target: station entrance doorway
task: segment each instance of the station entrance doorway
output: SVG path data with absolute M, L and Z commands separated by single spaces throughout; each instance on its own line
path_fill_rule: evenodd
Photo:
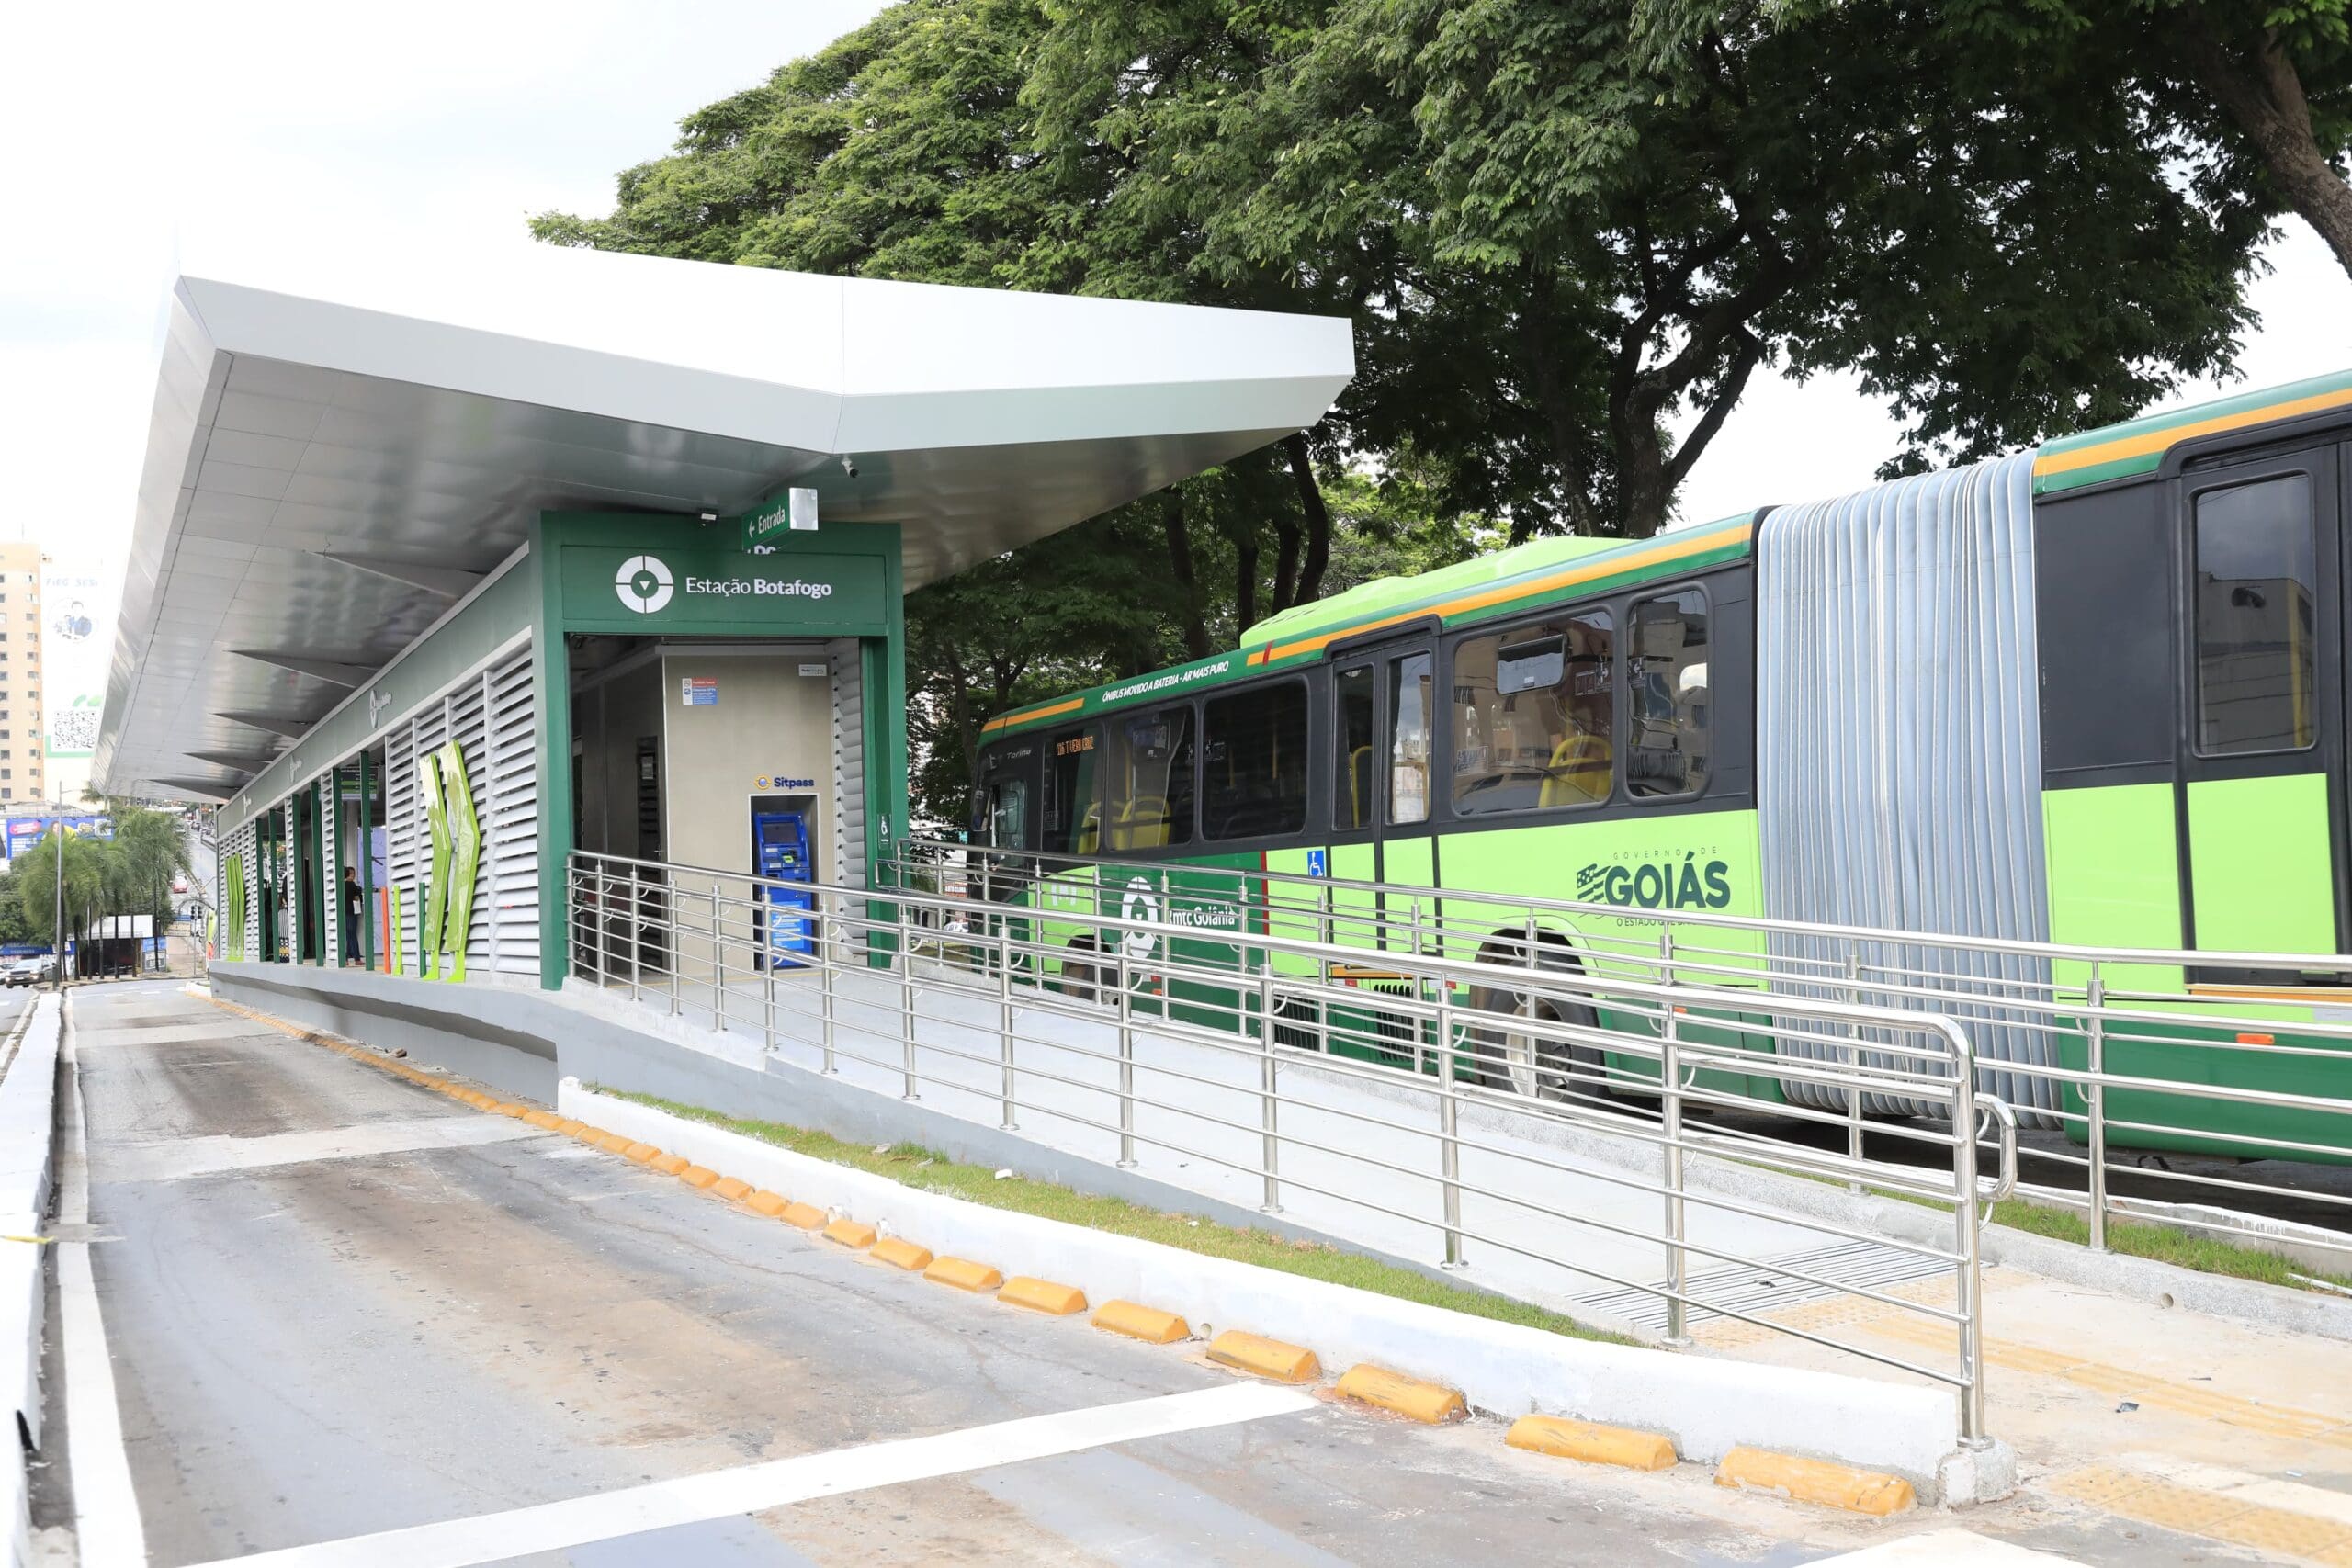
M 580 637 L 570 639 L 574 847 L 595 852 L 726 871 L 757 872 L 753 818 L 789 813 L 806 829 L 816 880 L 862 880 L 865 854 L 864 711 L 858 639 L 763 642 Z

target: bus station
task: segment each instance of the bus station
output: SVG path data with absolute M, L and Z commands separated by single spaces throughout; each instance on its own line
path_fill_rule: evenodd
M 854 884 L 906 824 L 902 597 L 910 592 L 1313 423 L 1351 374 L 1344 321 L 828 278 L 547 250 L 428 263 L 189 258 L 175 286 L 98 773 L 111 790 L 218 802 L 223 961 L 357 967 L 423 978 L 562 976 L 565 856 L 578 848 L 751 873 L 759 842 L 791 847 L 802 876 Z M 367 919 L 342 919 L 347 881 L 359 883 Z

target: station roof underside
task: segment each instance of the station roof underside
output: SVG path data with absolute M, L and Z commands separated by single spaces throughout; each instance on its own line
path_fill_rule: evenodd
M 95 772 L 101 788 L 125 795 L 225 797 L 401 651 L 517 547 L 542 510 L 645 511 L 651 545 L 665 518 L 741 514 L 797 484 L 820 491 L 822 526 L 899 524 L 910 591 L 1315 423 L 1353 373 L 1350 325 L 1337 319 L 807 276 L 693 262 L 532 247 L 460 257 L 187 255 L 173 285 Z

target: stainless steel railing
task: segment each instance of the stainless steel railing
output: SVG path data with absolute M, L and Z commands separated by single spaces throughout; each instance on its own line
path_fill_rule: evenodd
M 1674 1341 L 1704 1314 L 1740 1320 L 1953 1387 L 1964 1437 L 1984 1434 L 1978 1237 L 1984 1208 L 2016 1185 L 2017 1126 L 2006 1105 L 1979 1090 L 1968 1033 L 1934 1013 L 1821 998 L 1753 998 L 1679 981 L 1528 971 L 1438 953 L 1390 955 L 1379 992 L 1333 977 L 1363 951 L 1273 932 L 1204 929 L 1178 910 L 1038 913 L 940 891 L 767 884 L 738 873 L 574 852 L 570 880 L 572 976 L 718 1030 L 751 1032 L 767 1052 L 828 1073 L 855 1071 L 910 1101 L 935 1096 L 1015 1130 L 1028 1118 L 1077 1130 L 1128 1166 L 1192 1163 L 1240 1175 L 1267 1213 L 1312 1196 L 1322 1224 L 1408 1226 L 1441 1267 L 1461 1268 L 1478 1248 L 1532 1266 L 1532 1278 L 1597 1280 L 1657 1298 Z M 1836 1115 L 1793 1103 L 1735 1128 L 1709 1126 L 1693 1112 L 1756 1106 L 1725 1081 L 1755 1068 L 1757 1040 L 1817 1052 L 1773 1069 L 1830 1093 L 1931 1099 L 1947 1113 L 1898 1130 L 1920 1156 L 1883 1161 L 1785 1134 Z M 1745 1304 L 1726 1275 L 1756 1270 L 1954 1330 L 1952 1363 L 1923 1362 Z M 1744 1169 L 1867 1186 L 1944 1209 L 1949 1243 L 1908 1241 L 1769 1205 L 1733 1179 Z M 1881 1251 L 1920 1276 L 1950 1274 L 1949 1305 L 1838 1275 L 1783 1247 L 1768 1256 L 1743 1237 L 1785 1233 Z M 1647 1152 L 1642 1166 L 1559 1153 L 1564 1137 Z M 1507 1017 L 1474 1010 L 1462 999 L 1507 987 L 1527 1000 Z M 806 911 L 777 908 L 777 892 L 808 900 Z M 1592 1005 L 1605 994 L 1615 1022 L 1604 1028 Z M 1979 1172 L 1980 1140 L 1996 1153 L 1991 1175 Z M 1714 1179 L 1690 1179 L 1700 1156 Z
M 913 840 L 898 846 L 878 869 L 888 882 L 961 889 L 978 901 L 1035 900 L 1089 884 L 1179 886 L 1193 907 L 1230 903 L 1241 922 L 1354 948 L 1354 964 L 1391 964 L 1399 953 L 1481 954 L 1515 966 L 1575 967 L 1597 976 L 1641 976 L 1776 995 L 1819 996 L 1939 1013 L 1963 1025 L 1976 1042 L 1982 1081 L 2046 1134 L 2023 1148 L 2026 1194 L 2084 1212 L 2092 1247 L 2105 1248 L 2115 1216 L 2243 1236 L 2241 1221 L 2180 1208 L 2188 1201 L 2312 1216 L 2294 1239 L 2310 1250 L 2352 1261 L 2352 1185 L 2332 1179 L 2332 1168 L 2352 1161 L 2352 987 L 2304 985 L 2312 975 L 2352 983 L 2352 955 L 2106 948 L 1782 921 L 1697 909 L 1657 908 L 1088 857 L 1050 857 Z M 1935 1109 L 1902 1096 L 1850 1094 L 1840 1100 L 1850 1155 L 1900 1117 Z M 2253 977 L 2237 985 L 2191 985 L 2199 971 Z M 1792 1081 L 1792 1092 L 1827 1104 L 1836 1091 Z

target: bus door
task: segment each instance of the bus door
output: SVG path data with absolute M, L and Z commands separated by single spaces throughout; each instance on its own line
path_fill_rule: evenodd
M 1334 880 L 1434 886 L 1435 871 L 1430 821 L 1440 774 L 1436 768 L 1434 662 L 1430 643 L 1424 636 L 1351 648 L 1332 657 L 1332 823 L 1328 873 Z M 1410 948 L 1410 938 L 1398 923 L 1409 921 L 1412 909 L 1386 897 L 1333 889 L 1334 942 L 1374 948 Z
M 1001 931 L 1017 942 L 1028 940 L 1028 923 L 988 910 L 987 906 L 1020 903 L 1033 880 L 1030 853 L 1039 844 L 1040 742 L 1032 736 L 995 743 L 982 751 L 975 790 L 971 841 L 978 852 L 967 857 L 966 896 L 979 906 L 969 924 L 977 935 L 992 938 Z
M 2335 953 L 2352 937 L 2352 898 L 2347 898 L 2344 718 L 2347 689 L 2342 600 L 2347 570 L 2338 448 L 2329 443 L 2189 468 L 2179 477 L 2181 581 L 2186 586 L 2180 787 L 2176 814 L 2185 875 L 2184 912 L 2197 949 Z M 2232 975 L 2215 969 L 2191 976 L 2199 982 L 2291 983 L 2285 974 Z

